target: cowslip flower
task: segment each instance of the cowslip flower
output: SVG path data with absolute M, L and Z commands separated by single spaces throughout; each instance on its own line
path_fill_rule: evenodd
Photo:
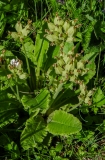
M 29 23 L 24 27 L 26 28 L 22 28 L 22 24 L 19 22 L 17 22 L 15 26 L 16 32 L 11 32 L 11 37 L 15 40 L 17 40 L 19 37 L 21 39 L 25 37 L 29 34 L 30 30 L 30 24 Z

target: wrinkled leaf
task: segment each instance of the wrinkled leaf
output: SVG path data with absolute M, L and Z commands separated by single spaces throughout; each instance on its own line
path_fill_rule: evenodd
M 26 110 L 29 109 L 30 114 L 35 112 L 37 110 L 35 109 L 40 109 L 41 111 L 41 113 L 45 113 L 48 108 L 49 108 L 49 104 L 50 96 L 48 90 L 44 89 L 42 90 L 41 90 L 39 94 L 34 98 L 33 98 L 30 96 L 23 95 L 22 99 L 22 103 Z
M 51 133 L 55 135 L 65 135 L 63 136 L 67 135 L 74 134 L 78 132 L 82 129 L 82 127 L 81 123 L 78 118 L 75 117 L 71 114 L 64 112 L 66 111 L 59 110 L 54 111 L 51 115 L 50 113 L 50 116 L 48 117 L 48 121 L 47 130 Z
M 37 117 L 29 118 L 26 122 L 26 126 L 22 132 L 20 142 L 21 140 L 21 144 L 25 151 L 26 150 L 30 148 L 36 147 L 37 143 L 41 143 L 46 135 L 47 135 L 46 126 L 46 125 L 42 117 L 38 116 Z
M 97 89 L 93 97 L 93 101 L 97 107 L 100 107 L 105 104 L 105 97 L 100 87 L 98 88 Z

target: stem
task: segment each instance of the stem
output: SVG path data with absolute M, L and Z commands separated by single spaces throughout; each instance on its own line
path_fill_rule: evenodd
M 18 86 L 16 83 L 16 87 L 17 97 L 20 103 L 22 101 L 20 99 Z
M 98 76 L 99 72 L 100 62 L 101 52 L 101 48 L 100 46 L 100 50 L 98 63 L 97 72 L 97 77 L 96 75 L 97 79 L 98 81 Z
M 28 160 L 30 160 L 30 155 L 29 157 L 30 154 L 28 153 L 30 153 L 28 148 L 27 152 L 27 156 Z
M 9 86 L 17 99 L 20 101 L 18 102 L 22 102 L 20 100 L 19 92 L 17 84 L 17 78 L 15 72 L 14 75 L 16 79 L 16 93 L 15 91 L 11 84 L 11 82 L 7 81 L 9 82 Z M 6 72 L 5 72 L 6 74 L 8 73 Z
M 104 1 L 104 10 L 105 8 L 105 0 Z
M 50 10 L 49 5 L 47 0 L 46 0 L 46 4 L 48 8 L 48 10 Z
M 90 0 L 90 10 L 92 10 L 92 0 Z
M 20 93 L 29 94 L 34 94 L 34 92 L 27 92 L 19 91 Z
M 41 26 L 42 24 L 42 20 L 43 8 L 42 0 L 41 1 Z
M 27 67 L 28 72 L 29 76 L 31 75 L 31 73 L 28 60 L 27 54 L 25 48 L 23 41 L 22 44 L 24 51 L 25 55 L 24 53 L 25 56 Z M 29 80 L 30 88 L 32 88 L 31 82 L 31 78 L 29 77 Z
M 37 22 L 37 9 L 36 4 L 36 0 L 34 0 L 35 6 L 35 16 Z
M 17 98 L 19 101 L 20 102 L 21 102 L 19 94 L 19 91 L 17 83 L 18 83 L 17 77 L 15 73 L 14 74 L 16 82 L 16 88 Z
M 9 87 L 10 87 L 14 94 L 17 98 L 19 101 L 20 102 L 19 92 L 17 87 L 19 86 L 16 85 L 17 94 L 11 85 L 10 84 L 12 83 L 9 83 Z
M 30 69 L 28 59 L 27 54 L 25 48 L 23 41 L 22 44 L 24 49 L 26 61 L 28 72 L 29 76 L 30 74 Z
M 17 97 L 17 94 L 16 95 L 15 91 L 11 85 L 9 85 L 9 86 L 13 92 L 16 97 Z M 17 99 L 18 99 L 19 98 L 17 98 Z

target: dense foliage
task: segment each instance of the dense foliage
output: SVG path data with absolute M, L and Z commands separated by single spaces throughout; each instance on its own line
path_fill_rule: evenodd
M 105 26 L 104 15 L 105 1 L 87 0 L 72 0 L 29 0 L 0 0 L 0 151 L 0 159 L 17 160 L 68 160 L 72 159 L 85 160 L 92 160 L 97 159 L 101 160 L 105 159 L 105 87 Z

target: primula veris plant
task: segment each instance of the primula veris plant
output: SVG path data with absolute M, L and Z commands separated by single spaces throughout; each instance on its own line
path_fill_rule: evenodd
M 8 72 L 7 78 L 9 82 L 11 90 L 15 92 L 15 97 L 12 96 L 9 98 L 16 99 L 22 108 L 29 114 L 29 119 L 26 120 L 25 126 L 21 134 L 20 140 L 22 147 L 26 150 L 29 148 L 36 147 L 41 144 L 48 134 L 55 135 L 67 136 L 78 133 L 82 129 L 82 125 L 78 118 L 72 114 L 68 113 L 69 106 L 76 105 L 78 106 L 84 104 L 92 105 L 92 98 L 93 90 L 88 90 L 87 85 L 90 79 L 94 76 L 95 72 L 95 66 L 94 62 L 95 58 L 95 54 L 93 53 L 83 56 L 82 53 L 77 53 L 77 49 L 74 43 L 75 37 L 78 31 L 79 23 L 77 26 L 77 20 L 65 20 L 56 15 L 53 22 L 47 21 L 48 28 L 46 29 L 44 24 L 42 30 L 39 30 L 36 36 L 35 45 L 31 38 L 27 36 L 31 30 L 29 22 L 23 29 L 21 22 L 18 22 L 15 27 L 16 32 L 11 32 L 11 37 L 16 41 L 20 42 L 20 51 L 22 55 L 24 55 L 26 66 L 27 64 L 27 68 L 24 72 L 24 64 L 21 60 L 14 56 L 12 58 L 8 59 L 6 64 Z M 26 92 L 20 90 L 24 85 Z M 89 62 L 91 62 L 93 68 L 89 68 Z M 7 124 L 7 117 L 5 125 Z

